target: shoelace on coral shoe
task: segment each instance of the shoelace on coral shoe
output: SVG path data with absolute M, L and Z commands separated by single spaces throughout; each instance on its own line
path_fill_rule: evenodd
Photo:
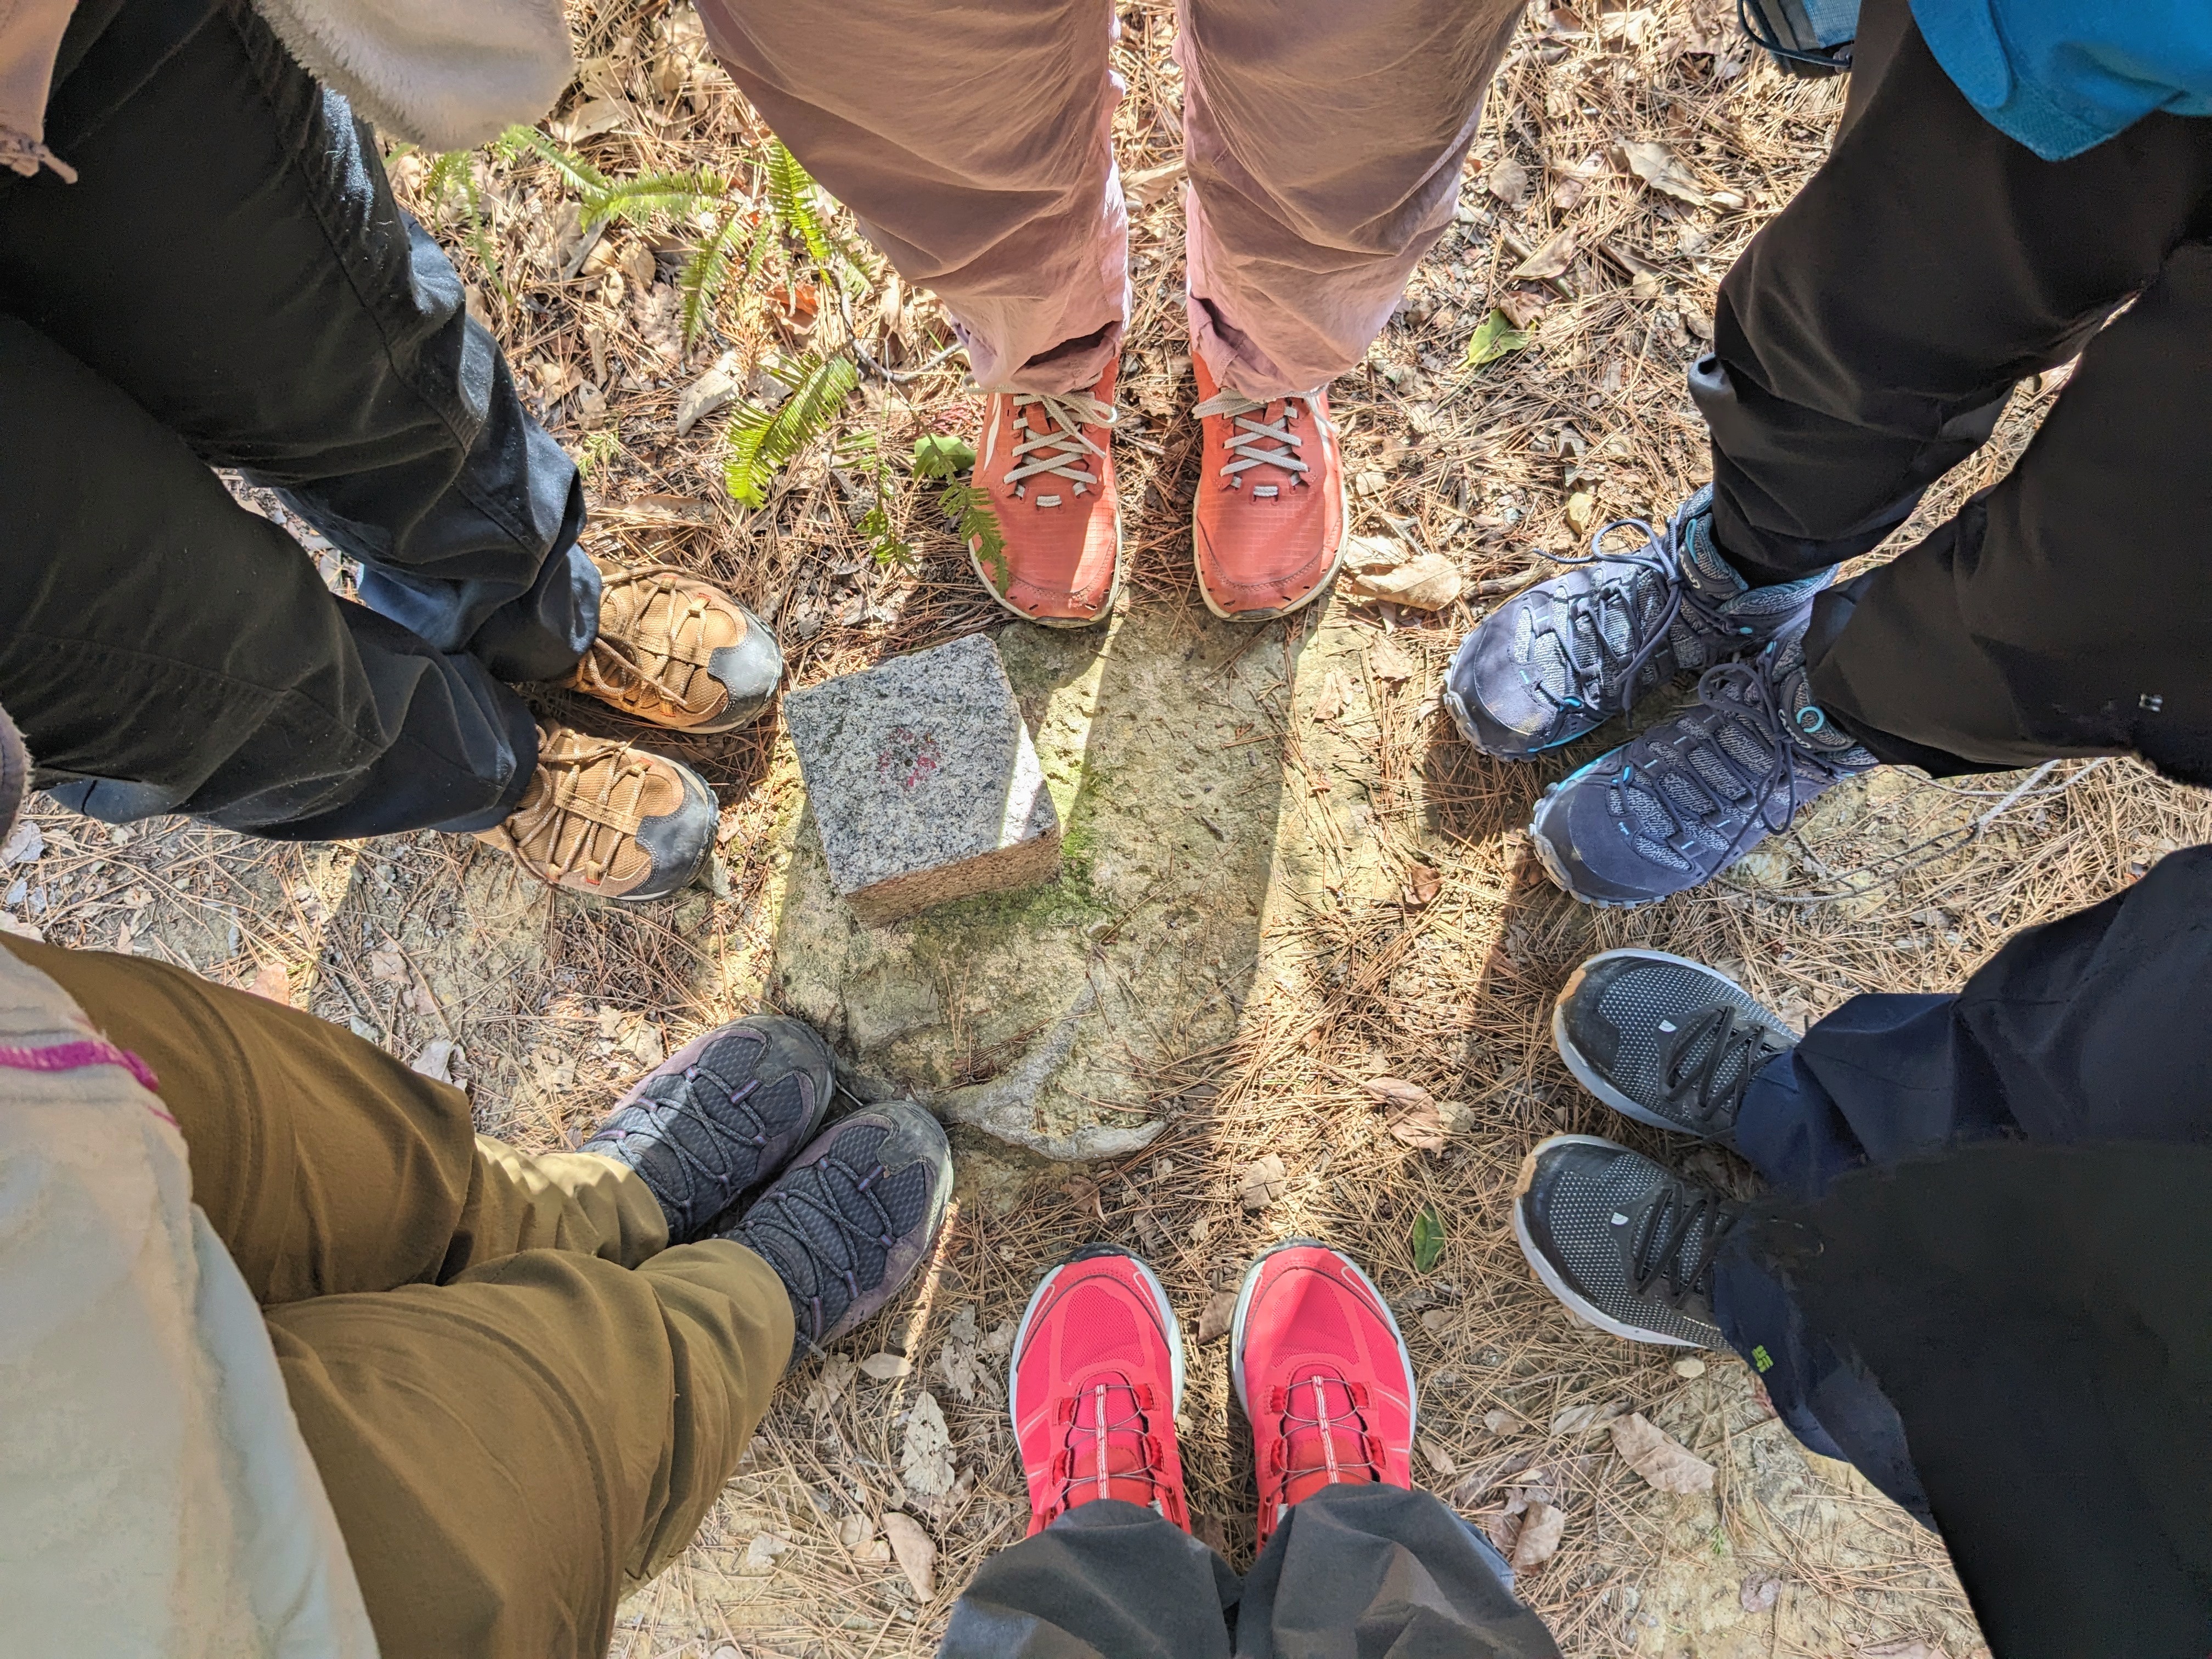
M 1179 1526 L 1188 1528 L 1182 1492 L 1165 1480 L 1164 1449 L 1161 1438 L 1150 1431 L 1151 1417 L 1160 1407 L 1151 1385 L 1100 1381 L 1055 1402 L 1054 1421 L 1066 1431 L 1063 1447 L 1055 1454 L 1050 1474 L 1058 1494 L 1042 1518 L 1047 1524 L 1079 1504 L 1111 1498 L 1150 1507 Z
M 1119 410 L 1111 404 L 1082 392 L 1061 394 L 1008 393 L 1017 426 L 1029 435 L 1015 443 L 1011 456 L 1015 464 L 1004 477 L 1004 485 L 1040 508 L 1062 505 L 1060 494 L 1030 494 L 1030 481 L 1058 477 L 1073 481 L 1079 494 L 1100 488 L 1101 474 L 1085 470 L 1086 460 L 1104 461 L 1107 453 L 1080 430 L 1085 424 L 1112 428 L 1119 420 Z M 1048 423 L 1041 426 L 1032 423 L 1028 411 L 1041 408 Z
M 657 696 L 681 708 L 687 707 L 693 672 L 710 665 L 712 652 L 705 644 L 705 622 L 712 609 L 711 600 L 696 590 L 696 579 L 674 566 L 653 566 L 603 572 L 603 610 L 608 591 L 641 586 L 647 590 L 633 599 L 632 623 L 619 640 L 602 631 L 579 664 L 574 680 L 579 688 L 621 703 L 635 703 L 645 696 Z M 645 624 L 656 599 L 665 594 L 667 601 L 660 625 L 648 632 Z M 684 671 L 681 685 L 669 673 L 679 664 Z
M 1277 1416 L 1281 1431 L 1271 1456 L 1272 1473 L 1276 1478 L 1273 1498 L 1278 1511 L 1333 1484 L 1376 1484 L 1383 1480 L 1384 1448 L 1368 1426 L 1365 1414 L 1371 1397 L 1365 1384 L 1349 1382 L 1337 1376 L 1318 1373 L 1270 1391 L 1267 1409 Z
M 1273 404 L 1224 390 L 1197 404 L 1193 413 L 1200 417 L 1230 418 L 1233 429 L 1223 444 L 1231 459 L 1217 470 L 1218 476 L 1231 488 L 1243 488 L 1243 473 L 1257 466 L 1272 466 L 1292 474 L 1294 483 L 1302 481 L 1312 465 L 1294 453 L 1304 447 L 1304 437 L 1291 429 L 1301 404 L 1320 430 L 1327 427 L 1310 396 L 1292 396 L 1276 400 L 1282 407 L 1273 422 L 1250 416 L 1265 414 Z M 1254 484 L 1251 494 L 1261 498 L 1279 495 L 1279 484 Z

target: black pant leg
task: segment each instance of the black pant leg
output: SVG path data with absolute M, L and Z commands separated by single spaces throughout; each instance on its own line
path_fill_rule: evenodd
M 2000 132 L 1975 112 L 1928 51 L 1901 0 L 1867 0 L 1850 119 L 1824 167 L 1758 235 L 1724 279 L 1716 314 L 1714 350 L 1692 370 L 1692 391 L 1712 432 L 1717 543 L 1753 583 L 1784 581 L 1871 549 L 1907 517 L 1928 484 L 1985 441 L 2015 380 L 2071 357 L 2118 303 L 2155 278 L 2178 242 L 2212 229 L 2212 123 L 2155 114 L 2077 158 L 2047 163 Z
M 185 443 L 118 390 L 22 321 L 0 313 L 0 698 L 21 727 L 44 783 L 73 805 L 112 820 L 183 811 L 240 830 L 289 838 L 333 838 L 424 827 L 477 828 L 499 822 L 527 785 L 537 748 L 528 708 L 472 658 L 437 652 L 397 624 L 330 593 L 304 550 L 272 523 L 240 507 Z
M 0 175 L 0 310 L 25 319 L 185 439 L 203 459 L 280 489 L 305 517 L 368 566 L 363 599 L 441 651 L 472 653 L 504 680 L 554 678 L 571 669 L 597 628 L 599 576 L 576 544 L 584 514 L 574 465 L 523 410 L 496 344 L 465 312 L 460 279 L 434 242 L 394 204 L 373 135 L 295 63 L 242 0 L 128 0 L 92 40 L 70 42 L 76 64 L 55 88 L 48 116 L 48 143 L 78 170 L 77 182 Z
M 1237 1581 L 1224 1562 L 1208 1547 L 1147 1508 L 1105 1498 L 1073 1508 L 1045 1529 L 999 1553 L 985 1563 L 956 1606 L 938 1659 L 1231 1659 L 1225 1613 L 1237 1599 Z
M 1541 1620 L 1512 1595 L 1501 1559 L 1457 1515 L 1431 1494 L 1390 1486 L 1334 1486 L 1292 1507 L 1247 1577 L 1238 1612 L 1237 1659 L 1358 1659 L 1360 1655 L 1388 1653 L 1394 1659 L 1558 1659 L 1558 1647 Z

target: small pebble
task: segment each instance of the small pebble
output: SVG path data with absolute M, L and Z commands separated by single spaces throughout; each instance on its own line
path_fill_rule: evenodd
M 1695 1379 L 1703 1376 L 1706 1368 L 1704 1360 L 1694 1358 L 1686 1358 L 1674 1363 L 1672 1368 L 1675 1375 L 1686 1380 Z

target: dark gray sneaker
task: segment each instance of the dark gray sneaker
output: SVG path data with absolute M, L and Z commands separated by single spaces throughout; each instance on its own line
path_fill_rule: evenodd
M 1737 1110 L 1750 1080 L 1768 1061 L 1795 1047 L 1796 1034 L 1732 981 L 1712 969 L 1676 955 L 1641 948 L 1622 948 L 1596 954 L 1577 969 L 1557 1000 L 1552 1027 L 1556 1048 L 1571 1072 L 1595 1097 L 1626 1116 L 1654 1127 L 1731 1143 Z
M 1699 686 L 1699 703 L 1591 762 L 1546 791 L 1528 831 L 1548 875 L 1573 897 L 1601 908 L 1640 904 L 1701 885 L 1773 834 L 1786 830 L 1797 810 L 1838 781 L 1874 768 L 1875 757 L 1835 726 L 1809 696 L 1800 634 L 1774 642 L 1754 662 L 1726 664 L 1708 671 Z
M 802 1152 L 726 1236 L 758 1253 L 774 1267 L 786 1286 L 796 1316 L 794 1356 L 840 1338 L 877 1315 L 902 1287 L 931 1250 L 951 1199 L 953 1175 L 949 1142 L 934 1116 L 913 1101 L 863 1108 L 837 1121 Z
M 755 1014 L 712 1030 L 686 1044 L 629 1091 L 581 1148 L 635 1170 L 668 1218 L 672 1244 L 707 1237 L 721 1214 L 776 1172 L 817 1130 L 832 1099 L 832 1056 L 824 1041 L 801 1022 L 782 1016 Z
M 1595 533 L 1589 558 L 1562 562 L 1575 568 L 1516 594 L 1480 623 L 1460 645 L 1446 677 L 1443 700 L 1468 742 L 1492 755 L 1522 759 L 1583 737 L 1673 677 L 1755 653 L 1779 635 L 1804 628 L 1814 596 L 1832 580 L 1832 568 L 1784 585 L 1752 587 L 1720 556 L 1711 535 L 1711 489 L 1693 493 L 1662 532 L 1641 520 L 1616 520 Z M 1628 552 L 1601 552 L 1604 538 L 1620 527 L 1643 532 L 1644 545 Z
M 1565 1133 L 1542 1141 L 1522 1162 L 1512 1214 L 1516 1239 L 1538 1277 L 1577 1317 L 1607 1333 L 1638 1342 L 1698 1347 L 1723 1346 L 1711 1303 L 1711 1268 L 1714 1254 L 1743 1207 L 1707 1188 L 1683 1181 L 1640 1153 L 1595 1136 Z

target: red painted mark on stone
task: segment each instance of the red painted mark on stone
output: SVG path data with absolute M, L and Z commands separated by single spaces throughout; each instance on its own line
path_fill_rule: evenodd
M 878 774 L 894 777 L 902 790 L 909 790 L 939 769 L 942 750 L 933 734 L 902 725 L 892 729 L 890 743 L 877 755 Z

